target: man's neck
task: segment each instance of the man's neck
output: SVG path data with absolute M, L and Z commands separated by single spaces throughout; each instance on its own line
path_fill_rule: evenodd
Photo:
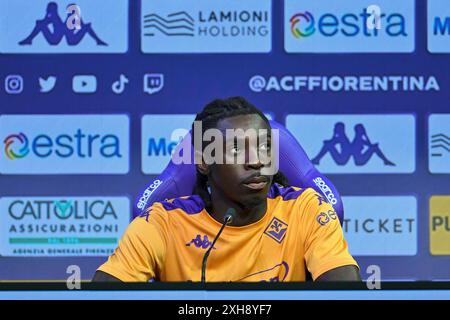
M 223 223 L 225 216 L 229 208 L 235 208 L 236 213 L 230 226 L 243 226 L 251 224 L 256 222 L 260 220 L 265 214 L 267 210 L 267 199 L 264 199 L 263 201 L 247 206 L 243 204 L 237 203 L 221 195 L 216 192 L 212 192 L 211 196 L 212 208 L 208 212 L 217 222 Z

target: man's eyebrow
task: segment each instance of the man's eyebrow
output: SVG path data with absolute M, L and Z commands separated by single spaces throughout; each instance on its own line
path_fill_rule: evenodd
M 237 135 L 233 134 L 231 135 L 227 134 L 227 130 L 229 134 L 229 130 L 233 131 L 237 131 L 237 130 L 241 131 L 242 130 L 245 134 L 247 131 L 248 130 L 253 130 L 257 131 L 257 135 L 260 136 L 266 135 L 270 137 L 273 129 L 255 129 L 249 128 L 251 129 L 235 128 L 228 128 L 226 129 L 216 129 L 218 130 L 227 138 L 236 138 L 236 137 L 240 138 L 242 136 L 239 134 Z M 245 137 L 248 135 L 244 134 Z

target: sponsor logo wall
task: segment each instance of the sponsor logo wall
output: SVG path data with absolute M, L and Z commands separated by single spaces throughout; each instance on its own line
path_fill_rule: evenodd
M 242 95 L 276 121 L 286 126 L 300 143 L 316 167 L 333 182 L 344 201 L 344 231 L 351 250 L 364 272 L 369 265 L 380 265 L 383 279 L 406 280 L 450 279 L 449 217 L 450 129 L 450 54 L 450 7 L 446 0 L 348 1 L 316 0 L 140 0 L 50 1 L 0 0 L 0 237 L 0 279 L 64 279 L 66 274 L 51 263 L 53 257 L 84 257 L 80 261 L 86 279 L 113 249 L 130 220 L 133 203 L 129 199 L 138 199 L 142 205 L 162 181 L 153 179 L 164 169 L 182 137 L 188 133 L 196 114 L 207 102 L 219 97 Z M 28 263 L 34 274 L 23 271 L 21 257 L 32 257 Z M 148 192 L 139 197 L 152 180 Z
M 54 256 L 109 256 L 117 246 L 119 240 L 129 223 L 129 211 L 130 203 L 128 198 L 124 197 L 5 197 L 0 199 L 1 220 L 0 229 L 0 255 L 5 257 Z
M 435 195 L 429 198 L 429 221 L 430 243 L 430 251 L 432 255 L 450 255 L 450 196 Z
M 270 0 L 219 0 L 212 2 L 208 0 L 176 0 L 172 1 L 156 0 L 143 0 L 141 10 L 141 44 L 143 53 L 187 53 L 210 52 L 267 52 L 271 51 L 272 33 L 272 25 L 271 10 L 272 4 Z
M 343 229 L 352 254 L 358 256 L 411 256 L 417 254 L 417 199 L 413 196 L 345 196 L 343 199 L 345 210 L 345 217 L 343 223 Z
M 289 115 L 286 120 L 286 126 L 294 135 L 303 147 L 311 160 L 322 173 L 344 173 L 348 174 L 367 173 L 412 173 L 415 169 L 415 120 L 413 115 L 336 115 Z
M 142 117 L 142 138 L 141 156 L 142 172 L 146 174 L 158 174 L 162 172 L 167 165 L 178 144 L 189 132 L 196 115 L 146 115 Z M 186 144 L 187 150 L 190 150 L 190 144 Z
M 59 1 L 37 0 L 32 2 L 25 0 L 1 0 L 0 5 L 0 28 L 9 31 L 0 33 L 0 53 L 125 53 L 128 48 L 128 0 L 105 0 L 99 1 L 81 0 L 73 1 L 67 0 Z M 74 3 L 79 6 L 81 20 L 75 18 L 75 9 L 67 8 Z
M 284 23 L 284 30 L 285 48 L 288 53 L 305 52 L 323 53 L 354 52 L 413 52 L 415 45 L 415 0 L 402 0 L 396 1 L 382 0 L 376 1 L 376 5 L 383 11 L 379 13 L 379 28 L 371 28 L 372 11 L 369 6 L 373 5 L 374 1 L 360 0 L 348 0 L 344 2 L 338 2 L 331 0 L 310 1 L 306 0 L 285 0 Z
M 4 151 L 0 157 L 0 172 L 5 174 L 126 174 L 129 169 L 129 118 L 125 115 L 1 115 L 0 120 L 0 136 L 4 144 Z
M 443 0 L 428 0 L 427 3 L 428 5 L 427 10 L 428 28 L 427 32 L 428 40 L 428 51 L 431 53 L 450 53 L 450 7 L 447 1 Z
M 428 123 L 428 131 L 429 139 L 428 143 L 429 157 L 429 169 L 430 173 L 450 173 L 450 114 L 433 114 L 429 116 Z

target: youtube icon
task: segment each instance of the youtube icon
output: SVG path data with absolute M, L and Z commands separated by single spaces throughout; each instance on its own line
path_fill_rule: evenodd
M 97 80 L 95 76 L 93 75 L 77 75 L 73 77 L 72 86 L 73 92 L 78 93 L 95 93 L 97 89 Z

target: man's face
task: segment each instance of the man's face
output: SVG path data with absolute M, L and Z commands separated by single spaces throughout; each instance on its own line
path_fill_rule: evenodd
M 261 174 L 261 169 L 270 165 L 266 160 L 260 158 L 260 153 L 270 153 L 270 126 L 258 115 L 253 114 L 232 117 L 224 119 L 218 122 L 217 129 L 223 132 L 224 138 L 224 164 L 215 164 L 209 165 L 209 171 L 208 178 L 212 191 L 221 196 L 225 197 L 246 207 L 250 207 L 260 203 L 266 200 L 269 189 L 272 182 L 273 176 Z M 258 137 L 257 142 L 246 137 L 237 138 L 226 136 L 226 129 L 241 129 L 245 131 L 249 129 L 254 130 Z M 237 157 L 244 155 L 245 161 L 236 163 Z M 236 161 L 228 161 L 234 157 Z M 245 141 L 238 141 L 242 139 Z

